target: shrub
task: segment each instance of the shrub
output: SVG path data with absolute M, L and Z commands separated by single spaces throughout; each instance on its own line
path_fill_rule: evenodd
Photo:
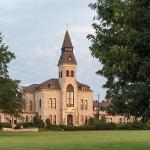
M 117 129 L 124 130 L 141 130 L 150 129 L 148 124 L 146 124 L 141 121 L 136 121 L 132 122 L 129 122 L 121 124 L 119 124 L 117 125 Z
M 12 128 L 12 125 L 9 123 L 0 123 L 0 128 Z
M 33 123 L 34 127 L 43 128 L 45 127 L 45 125 L 43 121 L 43 119 L 42 121 L 40 117 L 37 113 L 33 118 Z
M 31 122 L 27 122 L 25 123 L 18 123 L 15 128 L 16 129 L 21 129 L 21 127 L 26 128 L 33 128 L 34 126 L 35 125 Z

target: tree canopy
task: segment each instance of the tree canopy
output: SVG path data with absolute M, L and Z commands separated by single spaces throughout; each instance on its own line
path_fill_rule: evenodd
M 15 58 L 14 53 L 13 53 L 8 50 L 8 46 L 5 45 L 5 43 L 3 43 L 3 38 L 1 34 L 0 35 L 0 112 L 6 113 L 12 115 L 16 117 L 19 117 L 23 107 L 24 101 L 23 101 L 21 92 L 19 88 L 19 81 L 15 80 L 13 80 L 9 77 L 8 72 L 8 64 L 11 60 Z
M 109 108 L 109 112 L 113 114 L 120 113 L 118 114 L 132 115 L 136 117 L 142 117 L 144 121 L 150 119 L 150 1 L 148 0 L 97 0 L 94 4 L 90 4 L 90 6 L 96 13 L 92 26 L 96 33 L 92 35 L 88 35 L 88 38 L 91 42 L 90 50 L 92 55 L 100 61 L 103 66 L 97 73 L 105 77 L 107 80 L 103 87 L 108 89 L 107 90 L 106 98 L 111 99 L 111 104 Z

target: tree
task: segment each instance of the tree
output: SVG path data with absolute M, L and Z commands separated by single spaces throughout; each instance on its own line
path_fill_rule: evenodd
M 42 121 L 40 117 L 37 112 L 36 114 L 33 118 L 33 122 L 34 126 L 40 128 L 44 128 L 45 126 L 44 121 L 43 123 L 43 119 Z
M 142 117 L 143 120 L 146 121 L 150 118 L 150 56 L 150 0 L 97 0 L 97 2 L 93 4 L 90 4 L 90 6 L 97 14 L 94 18 L 95 21 L 92 25 L 95 31 L 95 35 L 88 35 L 88 38 L 92 43 L 90 47 L 91 54 L 100 61 L 103 66 L 97 73 L 105 77 L 107 80 L 103 87 L 108 89 L 107 90 L 106 98 L 111 99 L 111 104 L 109 108 L 109 113 L 116 114 L 118 113 L 129 116 L 132 115 L 136 117 Z
M 24 106 L 24 101 L 22 97 L 22 94 L 19 88 L 19 84 L 20 82 L 16 80 L 13 80 L 9 77 L 8 72 L 8 64 L 11 60 L 15 58 L 14 53 L 8 51 L 8 46 L 6 46 L 3 42 L 3 38 L 1 34 L 0 35 L 0 111 L 4 113 L 9 114 L 12 116 L 16 117 L 20 117 L 20 113 L 22 112 L 23 104 Z

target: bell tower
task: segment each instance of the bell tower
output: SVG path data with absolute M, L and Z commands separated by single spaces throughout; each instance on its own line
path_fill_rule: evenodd
M 76 80 L 76 68 L 77 64 L 75 56 L 73 52 L 73 48 L 71 40 L 69 34 L 68 29 L 65 34 L 64 40 L 63 43 L 61 50 L 61 55 L 59 59 L 58 65 L 59 69 L 58 67 L 59 73 L 59 82 L 61 87 L 64 86 L 62 85 L 64 81 L 74 79 L 72 80 Z
M 76 68 L 77 64 L 75 56 L 73 52 L 73 48 L 71 40 L 68 31 L 66 31 L 63 43 L 61 50 L 61 55 L 59 59 L 58 65 L 59 77 L 59 82 L 61 90 L 61 106 L 62 114 L 61 112 L 62 120 L 63 124 L 69 124 L 76 125 L 78 116 L 77 115 L 77 108 L 78 104 L 77 97 L 77 89 L 76 72 Z

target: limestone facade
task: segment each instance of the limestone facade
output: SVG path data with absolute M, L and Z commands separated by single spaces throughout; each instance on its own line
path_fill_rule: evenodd
M 93 116 L 93 92 L 88 85 L 78 82 L 76 76 L 76 72 L 77 64 L 75 56 L 73 51 L 73 47 L 71 41 L 68 31 L 66 31 L 64 41 L 61 50 L 61 54 L 58 63 L 58 74 L 59 78 L 57 79 L 50 79 L 39 84 L 33 84 L 27 87 L 23 87 L 23 93 L 25 101 L 25 107 L 23 111 L 24 121 L 25 122 L 31 122 L 35 113 L 39 113 L 38 114 L 44 122 L 47 118 L 49 118 L 51 123 L 54 124 L 60 124 L 77 126 L 85 124 L 88 118 Z M 5 122 L 6 118 L 4 114 L 0 114 L 0 120 L 1 122 Z

